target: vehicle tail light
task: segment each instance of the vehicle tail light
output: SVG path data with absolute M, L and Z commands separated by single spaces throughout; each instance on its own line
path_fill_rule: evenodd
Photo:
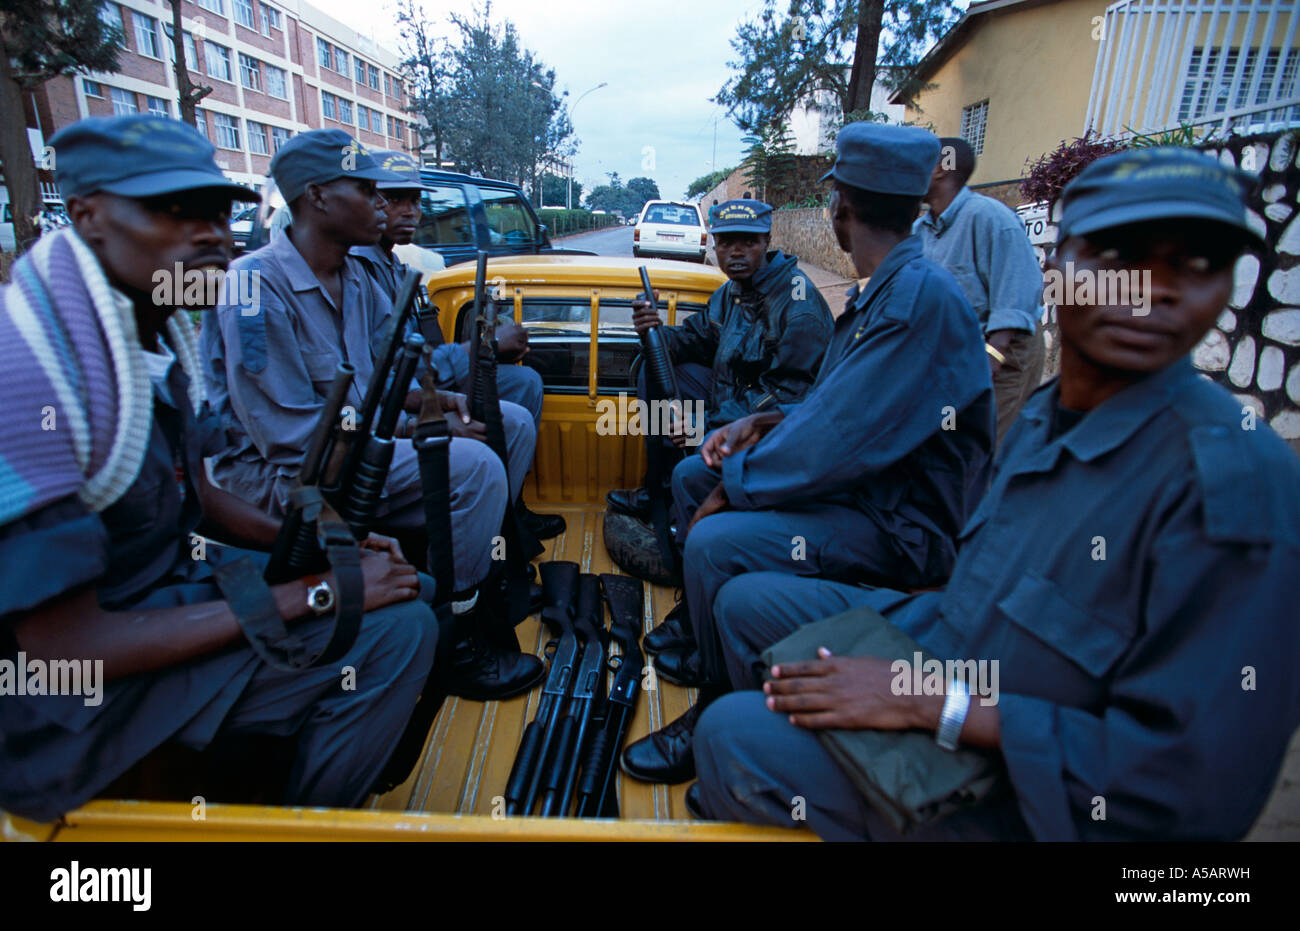
M 634 232 L 634 242 L 639 242 L 640 236 L 640 229 L 635 227 Z
M 707 245 L 707 233 L 703 231 L 700 235 L 700 245 Z

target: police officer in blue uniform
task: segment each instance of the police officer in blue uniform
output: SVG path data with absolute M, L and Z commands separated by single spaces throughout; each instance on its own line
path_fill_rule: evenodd
M 773 207 L 758 200 L 732 200 L 712 207 L 708 219 L 719 267 L 730 280 L 713 293 L 704 312 L 690 316 L 681 325 L 665 326 L 656 309 L 644 300 L 633 301 L 633 322 L 638 334 L 660 326 L 683 399 L 707 402 L 704 430 L 711 431 L 753 413 L 800 401 L 812 385 L 831 334 L 833 318 L 823 297 L 797 263 L 797 258 L 769 248 Z M 607 501 L 614 511 L 649 520 L 651 504 L 647 488 L 609 491 Z M 648 399 L 645 366 L 638 375 L 638 397 Z M 670 438 L 673 444 L 684 449 L 687 437 L 682 432 Z
M 258 196 L 227 181 L 213 160 L 213 146 L 182 122 L 143 115 L 83 120 L 56 133 L 57 179 L 74 226 L 50 233 L 13 267 L 13 283 L 0 290 L 5 398 L 18 414 L 0 448 L 0 661 L 21 676 L 25 664 L 84 659 L 102 662 L 103 687 L 97 696 L 16 694 L 11 679 L 0 699 L 0 808 L 47 821 L 85 802 L 156 747 L 170 739 L 200 749 L 218 735 L 262 733 L 296 737 L 297 754 L 284 800 L 292 805 L 359 805 L 403 731 L 433 661 L 438 626 L 428 605 L 417 599 L 422 580 L 390 541 L 372 537 L 362 555 L 367 610 L 354 646 L 340 662 L 297 672 L 283 672 L 258 659 L 213 580 L 213 566 L 241 552 L 220 547 L 215 540 L 269 549 L 279 522 L 208 483 L 202 459 L 217 448 L 219 425 L 201 398 L 191 324 L 157 288 L 176 272 L 197 276 L 224 269 L 231 257 L 230 206 Z M 316 616 L 307 581 L 298 580 L 271 588 L 277 608 L 310 650 L 322 647 L 333 625 Z M 360 670 L 353 689 L 345 687 L 344 666 Z M 327 578 L 313 581 L 319 597 L 331 584 Z
M 408 266 L 394 253 L 394 246 L 412 243 L 421 215 L 421 193 L 425 188 L 418 162 L 409 154 L 396 151 L 378 151 L 373 154 L 382 168 L 397 175 L 398 179 L 376 182 L 388 203 L 384 209 L 387 223 L 377 243 L 352 247 L 350 254 L 362 259 L 375 283 L 394 301 L 399 287 Z M 506 321 L 497 327 L 498 361 L 497 376 L 499 400 L 522 406 L 533 418 L 535 434 L 540 428 L 543 399 L 543 386 L 540 374 L 531 368 L 515 364 L 528 352 L 528 333 L 518 322 Z M 471 380 L 471 364 L 467 344 L 445 344 L 440 328 L 430 327 L 422 330 L 433 348 L 432 358 L 440 389 L 468 393 Z M 517 498 L 516 513 L 531 533 L 540 540 L 560 535 L 566 527 L 561 515 L 533 513 Z M 425 254 L 442 263 L 441 256 L 430 250 Z
M 797 627 L 857 605 L 871 605 L 938 659 L 998 662 L 1000 695 L 989 705 L 950 685 L 939 695 L 895 695 L 887 662 L 875 658 L 825 655 L 777 666 L 763 690 L 729 694 L 706 711 L 695 736 L 700 779 L 692 801 L 711 817 L 790 826 L 790 797 L 807 799 L 807 825 L 826 839 L 890 839 L 899 836 L 859 793 L 816 735 L 820 729 L 925 729 L 967 746 L 998 751 L 1014 792 L 934 822 L 908 839 L 1229 840 L 1244 836 L 1265 804 L 1300 716 L 1300 628 L 1296 624 L 1294 574 L 1300 554 L 1300 463 L 1284 442 L 1227 391 L 1197 374 L 1187 354 L 1213 325 L 1232 293 L 1234 264 L 1244 250 L 1262 247 L 1243 202 L 1250 178 L 1197 151 L 1155 147 L 1120 153 L 1094 162 L 1064 190 L 1059 243 L 1046 275 L 1091 276 L 1086 306 L 1067 281 L 1060 311 L 1061 375 L 1036 392 L 1006 438 L 990 490 L 964 529 L 956 566 L 946 590 L 916 594 L 759 573 L 726 583 L 714 604 L 734 686 L 759 688 L 757 653 Z M 1095 290 L 1117 274 L 1138 274 L 1148 301 Z
M 700 687 L 700 701 L 682 717 L 624 750 L 622 766 L 630 775 L 652 781 L 682 782 L 695 772 L 690 737 L 701 709 L 728 686 L 714 618 L 714 596 L 729 578 L 762 571 L 919 588 L 942 584 L 953 568 L 956 537 L 988 485 L 994 427 L 991 380 L 978 321 L 952 276 L 923 257 L 919 239 L 909 233 L 941 150 L 936 136 L 917 128 L 855 123 L 840 132 L 830 209 L 836 238 L 863 277 L 837 321 L 818 379 L 802 402 L 747 416 L 711 434 L 700 455 L 683 460 L 673 473 L 674 503 L 690 523 L 683 559 L 686 595 L 696 649 L 660 653 L 655 666 L 666 679 Z
M 393 304 L 387 293 L 373 282 L 362 260 L 348 254 L 353 245 L 376 243 L 385 226 L 385 201 L 375 182 L 402 180 L 399 175 L 382 169 L 372 154 L 341 130 L 317 130 L 297 135 L 278 151 L 270 168 L 295 218 L 282 237 L 232 263 L 233 274 L 256 279 L 257 289 L 231 289 L 203 326 L 202 339 L 208 391 L 229 435 L 229 446 L 217 456 L 213 474 L 229 489 L 273 513 L 283 510 L 338 363 L 351 362 L 357 373 L 348 402 L 359 411 Z M 469 420 L 464 396 L 443 392 L 443 403 L 455 432 L 449 447 L 450 503 L 455 590 L 449 594 L 451 610 L 466 633 L 455 645 L 447 684 L 451 694 L 476 700 L 502 699 L 528 689 L 545 675 L 543 663 L 503 638 L 492 638 L 499 620 L 478 609 L 478 588 L 491 571 L 493 538 L 498 534 L 510 495 L 518 493 L 532 457 L 535 435 L 531 414 L 508 402 L 501 403 L 508 469 L 482 439 L 483 426 Z M 398 442 L 375 524 L 397 533 L 425 528 L 425 512 L 418 462 L 412 443 Z M 398 438 L 410 437 L 415 415 L 407 415 L 397 429 Z

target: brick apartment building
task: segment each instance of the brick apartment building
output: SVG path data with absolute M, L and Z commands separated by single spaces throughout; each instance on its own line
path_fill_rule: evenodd
M 268 176 L 271 156 L 291 135 L 314 128 L 342 128 L 370 148 L 411 150 L 416 141 L 395 54 L 300 0 L 184 0 L 182 10 L 185 58 L 192 83 L 214 88 L 198 105 L 198 129 L 217 147 L 217 161 L 232 180 L 259 186 Z M 171 6 L 163 0 L 105 0 L 102 16 L 123 31 L 124 43 L 117 72 L 55 78 L 29 100 L 28 124 L 47 140 L 58 129 L 83 117 L 143 112 L 179 117 L 171 35 Z M 41 171 L 43 182 L 53 178 Z

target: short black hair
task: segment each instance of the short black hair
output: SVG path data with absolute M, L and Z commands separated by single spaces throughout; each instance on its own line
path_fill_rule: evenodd
M 922 195 L 901 195 L 877 193 L 854 187 L 836 179 L 835 188 L 848 204 L 857 220 L 868 226 L 887 231 L 907 235 L 919 214 L 922 201 Z
M 958 137 L 940 137 L 941 151 L 940 165 L 954 172 L 962 185 L 966 183 L 972 175 L 976 165 L 976 156 L 972 146 L 965 139 Z

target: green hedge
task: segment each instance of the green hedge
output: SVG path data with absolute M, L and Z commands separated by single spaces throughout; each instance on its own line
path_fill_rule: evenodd
M 617 225 L 621 222 L 617 217 L 607 214 L 594 215 L 587 209 L 564 209 L 550 208 L 537 211 L 539 221 L 546 225 L 551 236 L 555 237 Z

